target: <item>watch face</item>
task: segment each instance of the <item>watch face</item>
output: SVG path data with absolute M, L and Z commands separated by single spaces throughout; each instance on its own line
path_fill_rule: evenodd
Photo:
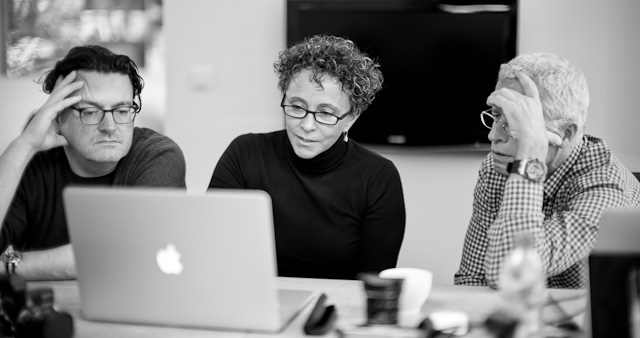
M 529 179 L 535 180 L 538 181 L 542 180 L 546 174 L 546 168 L 545 164 L 544 164 L 538 160 L 532 160 L 527 163 L 526 168 L 526 173 Z
M 10 252 L 5 252 L 2 256 L 2 261 L 10 263 L 16 263 L 20 261 L 21 259 L 21 255 L 19 252 L 15 251 L 8 251 Z

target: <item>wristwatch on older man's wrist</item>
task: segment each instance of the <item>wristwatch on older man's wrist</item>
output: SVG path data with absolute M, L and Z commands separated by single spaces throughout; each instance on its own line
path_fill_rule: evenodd
M 537 159 L 525 159 L 521 160 L 516 160 L 513 162 L 508 164 L 507 169 L 508 173 L 515 173 L 520 175 L 526 178 L 531 181 L 536 182 L 542 182 L 546 179 L 547 168 L 545 163 Z
M 16 274 L 15 270 L 17 266 L 20 262 L 22 258 L 22 254 L 20 252 L 12 250 L 9 250 L 0 255 L 0 259 L 4 264 L 6 273 L 9 274 Z

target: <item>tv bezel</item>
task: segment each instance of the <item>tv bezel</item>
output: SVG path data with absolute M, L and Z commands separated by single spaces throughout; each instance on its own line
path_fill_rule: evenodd
M 372 10 L 379 11 L 415 11 L 444 12 L 443 8 L 461 10 L 469 9 L 473 11 L 481 6 L 506 6 L 510 9 L 505 12 L 509 17 L 509 27 L 505 32 L 504 59 L 500 62 L 506 62 L 517 55 L 518 0 L 479 1 L 457 0 L 448 1 L 432 0 L 287 0 L 286 13 L 287 22 L 286 27 L 286 39 L 288 47 L 302 40 L 305 36 L 300 33 L 300 12 L 314 10 L 329 10 L 352 11 Z M 489 130 L 485 128 L 486 134 L 482 134 L 484 126 L 480 123 L 480 119 L 478 116 L 478 128 L 473 130 L 474 134 L 467 140 L 458 140 L 454 138 L 437 143 L 430 142 L 424 143 L 405 142 L 402 135 L 379 135 L 386 136 L 384 142 L 380 137 L 373 141 L 367 140 L 358 140 L 357 134 L 359 123 L 355 124 L 350 133 L 358 142 L 378 146 L 393 148 L 402 147 L 452 148 L 467 150 L 479 149 L 486 150 L 490 143 L 487 137 Z M 498 69 L 496 69 L 495 76 L 486 80 L 494 84 Z M 488 96 L 491 92 L 483 93 Z M 382 69 L 384 75 L 384 63 Z M 376 104 L 375 99 L 372 106 Z

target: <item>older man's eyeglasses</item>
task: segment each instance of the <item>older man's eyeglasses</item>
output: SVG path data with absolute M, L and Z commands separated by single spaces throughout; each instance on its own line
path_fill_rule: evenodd
M 79 116 L 82 123 L 86 125 L 95 125 L 101 123 L 108 112 L 111 113 L 115 123 L 122 124 L 127 124 L 133 122 L 137 114 L 140 110 L 140 108 L 135 102 L 130 106 L 119 106 L 109 110 L 104 109 L 97 107 L 87 107 L 83 108 L 71 107 L 70 108 L 79 112 Z
M 285 97 L 284 95 L 280 106 L 282 107 L 285 115 L 295 118 L 300 119 L 306 118 L 307 114 L 312 114 L 317 122 L 322 124 L 329 125 L 335 125 L 341 120 L 345 118 L 353 112 L 352 110 L 341 116 L 339 116 L 326 112 L 319 112 L 311 111 L 296 105 L 284 105 Z
M 492 113 L 492 109 L 487 109 L 489 110 L 482 111 L 480 116 L 482 122 L 485 127 L 489 129 L 493 129 L 493 124 L 497 123 L 506 131 L 508 131 L 508 125 L 506 121 L 506 120 L 501 121 L 499 116 L 497 116 Z

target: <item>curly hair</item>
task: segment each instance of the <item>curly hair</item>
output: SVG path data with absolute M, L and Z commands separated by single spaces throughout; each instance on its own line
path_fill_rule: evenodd
M 323 76 L 327 75 L 338 80 L 342 86 L 342 89 L 347 95 L 356 115 L 361 113 L 370 105 L 381 88 L 384 80 L 379 64 L 365 53 L 360 51 L 353 41 L 341 37 L 321 35 L 317 35 L 305 39 L 279 54 L 279 60 L 274 63 L 274 69 L 279 78 L 278 86 L 282 94 L 286 91 L 292 79 L 305 69 L 311 70 L 312 74 L 310 80 L 314 81 L 318 86 L 322 87 L 321 82 Z
M 142 103 L 140 97 L 141 92 L 144 86 L 144 82 L 138 71 L 136 64 L 128 56 L 115 54 L 106 48 L 95 45 L 74 46 L 61 61 L 56 62 L 55 67 L 43 75 L 45 77 L 42 83 L 44 93 L 50 94 L 53 90 L 57 79 L 61 76 L 66 76 L 72 71 L 77 70 L 94 71 L 104 73 L 120 73 L 128 76 L 131 82 L 133 89 L 133 99 L 138 99 L 138 105 L 142 108 Z

